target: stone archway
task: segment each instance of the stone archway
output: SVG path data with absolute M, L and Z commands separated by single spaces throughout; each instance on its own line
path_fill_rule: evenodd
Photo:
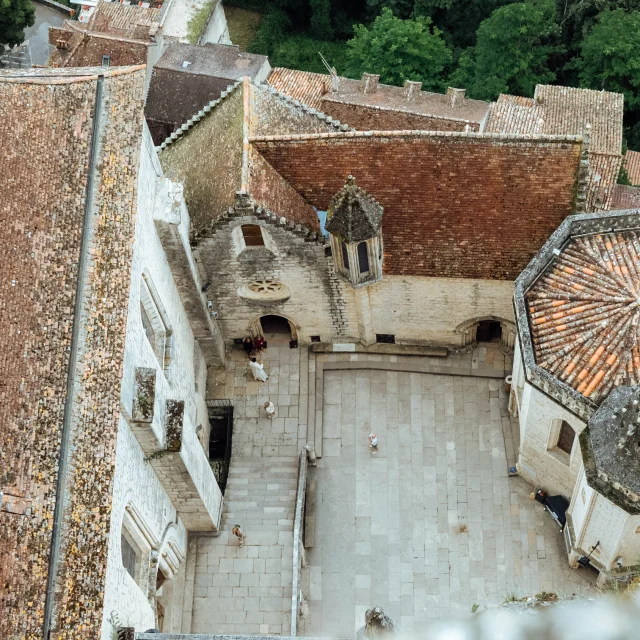
M 482 316 L 465 321 L 456 327 L 456 333 L 460 335 L 460 347 L 471 350 L 478 345 L 480 337 L 480 342 L 496 342 L 502 350 L 510 351 L 514 350 L 516 333 L 515 324 L 511 321 L 494 316 Z
M 282 314 L 265 314 L 254 319 L 249 325 L 249 331 L 254 338 L 259 335 L 265 337 L 265 334 L 274 333 L 281 333 L 289 341 L 293 341 L 297 342 L 299 339 L 299 332 L 301 328 L 294 320 Z M 288 332 L 281 330 L 286 327 L 285 322 L 288 326 Z

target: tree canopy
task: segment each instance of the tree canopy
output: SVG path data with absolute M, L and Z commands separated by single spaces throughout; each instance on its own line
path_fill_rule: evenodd
M 580 48 L 581 56 L 576 62 L 582 85 L 594 89 L 603 89 L 624 94 L 627 108 L 634 110 L 640 109 L 640 11 L 626 12 L 621 9 L 602 11 L 597 21 L 582 42 Z
M 405 80 L 422 81 L 424 89 L 435 89 L 443 87 L 443 73 L 447 65 L 451 62 L 452 56 L 438 29 L 432 26 L 430 19 L 421 17 L 403 20 L 395 16 L 389 8 L 384 8 L 371 26 L 357 25 L 353 37 L 347 44 L 346 74 L 356 78 L 363 72 L 378 73 L 382 83 L 402 85 Z
M 3 45 L 8 45 L 12 47 L 21 44 L 24 39 L 24 28 L 34 25 L 35 17 L 35 12 L 31 0 L 0 0 L 0 51 Z
M 451 77 L 451 83 L 456 86 L 465 87 L 474 98 L 494 99 L 502 92 L 532 97 L 536 84 L 553 82 L 556 76 L 550 65 L 550 57 L 562 50 L 558 40 L 559 29 L 555 21 L 553 0 L 530 0 L 523 3 L 513 3 L 495 10 L 478 28 L 476 46 L 466 50 L 461 56 L 458 68 Z

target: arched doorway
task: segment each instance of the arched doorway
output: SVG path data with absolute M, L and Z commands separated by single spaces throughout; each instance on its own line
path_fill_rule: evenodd
M 289 340 L 293 337 L 290 322 L 284 317 L 276 315 L 265 315 L 260 318 L 260 322 L 262 333 L 266 338 L 268 335 L 274 337 L 271 339 L 284 339 Z
M 253 337 L 260 335 L 264 337 L 268 344 L 271 343 L 281 346 L 286 343 L 293 348 L 298 346 L 298 336 L 300 327 L 291 319 L 281 315 L 271 314 L 267 314 L 252 321 L 249 326 L 249 331 Z
M 483 344 L 491 343 L 495 344 L 505 351 L 512 351 L 515 343 L 515 323 L 498 317 L 490 316 L 484 317 L 471 319 L 459 325 L 456 329 L 456 333 L 460 334 L 461 338 L 461 342 L 460 346 L 466 349 L 474 349 L 478 344 L 485 343 Z

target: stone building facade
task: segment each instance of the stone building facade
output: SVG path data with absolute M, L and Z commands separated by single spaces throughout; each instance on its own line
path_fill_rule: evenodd
M 2 282 L 3 334 L 12 338 L 1 349 L 3 389 L 0 536 L 1 569 L 0 634 L 4 638 L 113 638 L 114 626 L 180 630 L 188 531 L 217 532 L 223 499 L 208 460 L 208 409 L 205 401 L 207 366 L 224 363 L 224 347 L 217 325 L 208 310 L 187 238 L 190 222 L 180 187 L 165 178 L 143 116 L 144 67 L 37 70 L 34 74 L 4 72 L 0 77 L 3 123 L 0 140 L 5 156 L 24 168 L 4 183 L 5 259 Z
M 357 133 L 294 100 L 246 80 L 200 112 L 161 146 L 160 157 L 168 176 L 182 182 L 194 225 L 192 240 L 203 280 L 212 283 L 208 294 L 228 342 L 261 332 L 260 317 L 278 315 L 289 321 L 292 339 L 301 343 L 393 341 L 411 345 L 466 348 L 476 344 L 478 326 L 491 325 L 492 336 L 480 339 L 496 339 L 512 349 L 515 335 L 511 300 L 514 278 L 557 225 L 585 201 L 583 140 L 569 136 L 508 137 L 465 133 L 386 132 Z M 368 268 L 380 264 L 378 276 L 364 288 L 346 274 L 341 251 L 319 222 L 350 174 L 366 195 L 376 200 L 384 209 L 377 248 L 368 247 Z M 357 244 L 351 244 L 350 265 L 357 263 Z
M 549 494 L 562 494 L 569 502 L 565 538 L 570 564 L 576 565 L 579 557 L 588 556 L 604 580 L 637 574 L 640 549 L 640 503 L 637 467 L 637 399 L 640 370 L 637 352 L 637 326 L 638 256 L 636 248 L 640 219 L 636 210 L 573 216 L 563 223 L 516 281 L 515 303 L 518 337 L 515 353 L 510 405 L 513 413 L 519 416 L 521 441 L 518 464 L 519 474 Z

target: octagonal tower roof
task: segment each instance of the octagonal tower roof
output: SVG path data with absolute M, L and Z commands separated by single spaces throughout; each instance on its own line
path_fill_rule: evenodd
M 380 231 L 384 209 L 370 194 L 356 186 L 354 176 L 349 176 L 345 184 L 332 198 L 328 208 L 325 229 L 348 243 L 354 243 L 366 240 L 376 236 Z

